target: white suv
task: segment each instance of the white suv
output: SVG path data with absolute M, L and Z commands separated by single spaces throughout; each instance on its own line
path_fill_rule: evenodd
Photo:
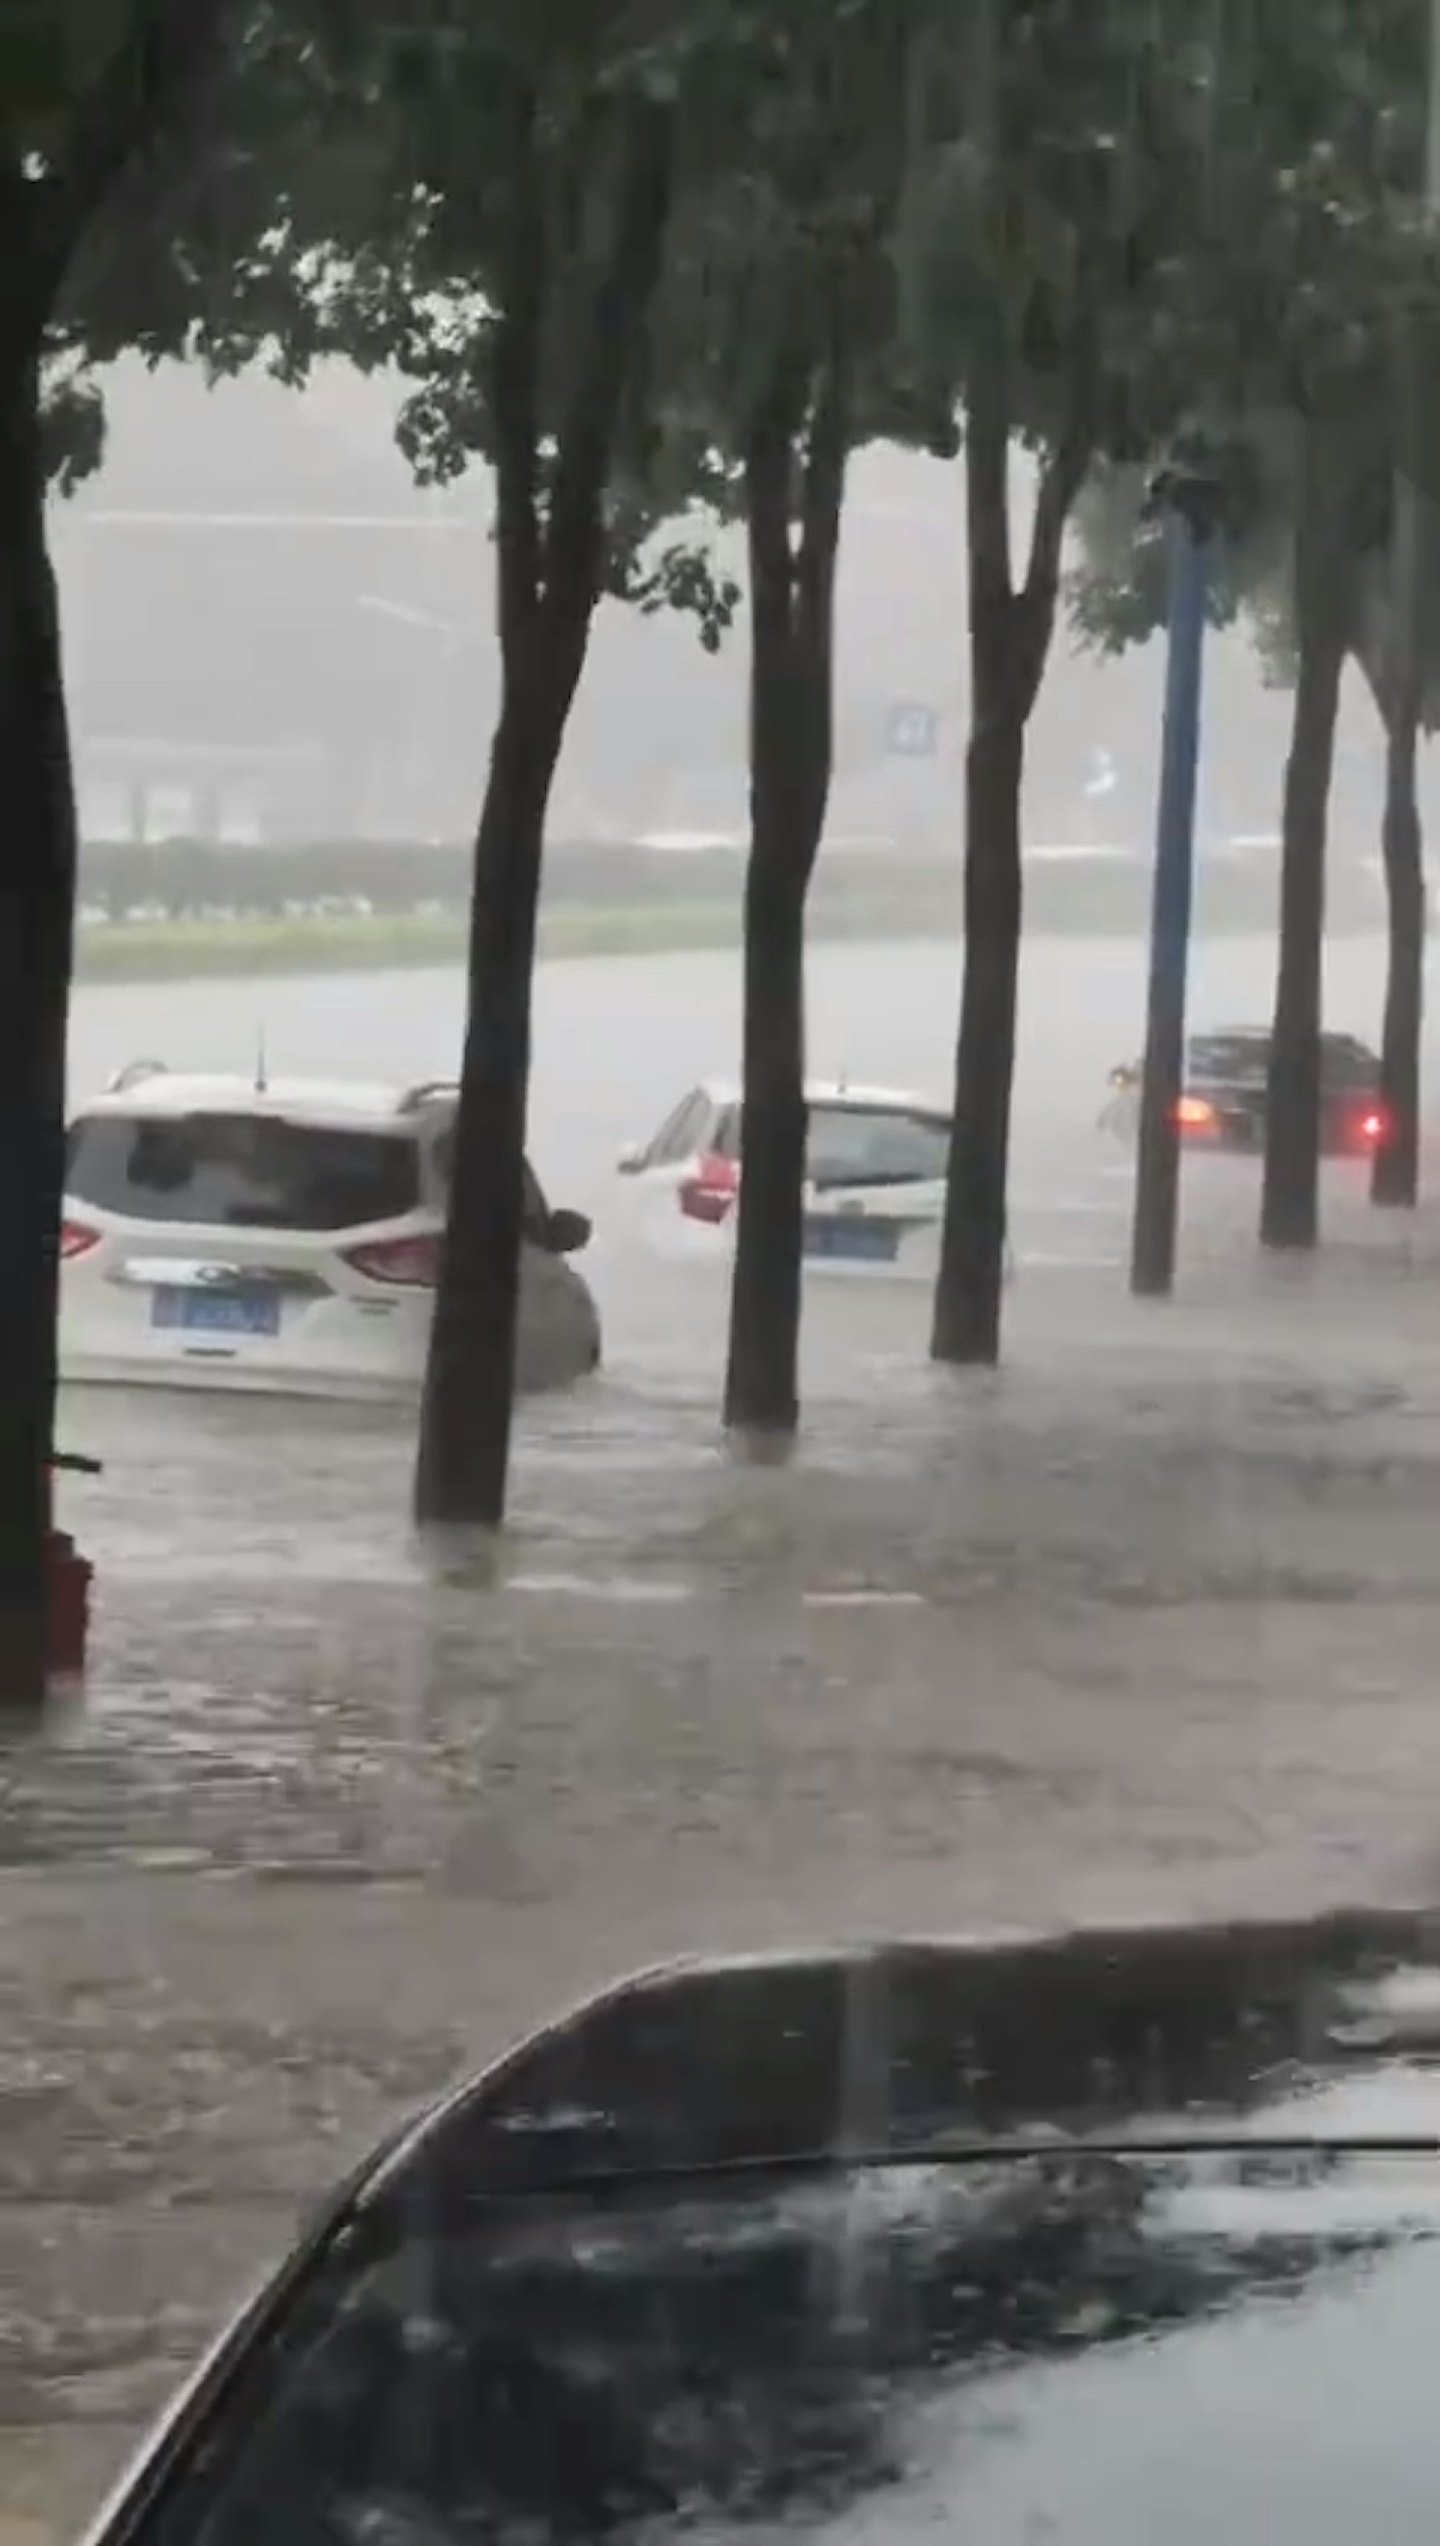
M 404 1091 L 344 1084 L 171 1075 L 155 1064 L 135 1064 L 70 1124 L 61 1253 L 60 1361 L 63 1378 L 369 1397 L 416 1393 L 422 1379 L 445 1214 L 456 1091 L 435 1083 Z M 565 1259 L 588 1243 L 590 1223 L 576 1213 L 550 1211 L 528 1165 L 516 1385 L 525 1391 L 566 1384 L 596 1367 L 601 1349 L 597 1310 L 586 1284 Z

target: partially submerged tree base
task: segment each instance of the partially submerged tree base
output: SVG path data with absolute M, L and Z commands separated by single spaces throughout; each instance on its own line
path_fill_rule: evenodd
M 783 1468 L 792 1463 L 797 1446 L 796 1429 L 793 1425 L 781 1429 L 758 1427 L 731 1427 L 726 1434 L 727 1449 L 738 1465 L 756 1468 Z
M 49 1694 L 48 1616 L 37 1617 L 24 1599 L 15 1599 L 7 1606 L 0 1592 L 0 1728 L 19 1719 L 31 1721 L 43 1710 Z
M 420 1550 L 429 1579 L 443 1587 L 488 1591 L 500 1586 L 506 1542 L 502 1531 L 481 1526 L 459 1526 L 433 1522 L 420 1525 Z

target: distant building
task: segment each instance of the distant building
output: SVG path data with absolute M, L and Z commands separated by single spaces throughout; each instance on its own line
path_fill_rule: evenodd
M 482 474 L 439 496 L 418 491 L 394 443 L 384 399 L 349 388 L 301 396 L 249 379 L 209 393 L 193 370 L 116 375 L 106 468 L 54 517 L 84 828 L 90 836 L 461 838 L 476 820 L 499 693 L 489 487 Z M 968 705 L 959 473 L 915 456 L 880 449 L 856 459 L 839 573 L 834 835 L 880 838 L 948 860 L 959 857 Z M 743 617 L 716 661 L 704 655 L 689 624 L 602 604 L 552 800 L 554 830 L 572 838 L 745 830 L 748 661 Z M 1153 832 L 1163 668 L 1159 645 L 1112 664 L 1068 650 L 1062 633 L 1027 738 L 1026 825 L 1029 840 L 1147 848 Z M 1211 839 L 1272 829 L 1278 817 L 1291 701 L 1264 688 L 1243 632 L 1216 638 L 1208 656 L 1201 829 Z M 1337 861 L 1369 855 L 1378 833 L 1382 755 L 1374 716 L 1351 682 L 1342 717 L 1331 834 Z M 934 751 L 899 758 L 890 747 L 897 701 L 933 717 Z
M 238 402 L 180 375 L 121 399 L 107 468 L 55 518 L 82 811 L 87 832 L 221 837 L 426 831 L 441 817 L 447 767 L 475 722 L 474 664 L 465 660 L 488 551 L 488 521 L 469 504 L 417 494 L 394 453 L 371 460 L 280 390 L 260 388 Z

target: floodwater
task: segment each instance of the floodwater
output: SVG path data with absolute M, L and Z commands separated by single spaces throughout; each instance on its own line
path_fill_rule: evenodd
M 105 1459 L 105 1478 L 66 1487 L 66 1514 L 99 1567 L 95 1663 L 86 1706 L 0 1761 L 0 2427 L 0 2505 L 71 2515 L 244 2277 L 284 2243 L 294 2211 L 398 2107 L 579 1991 L 658 1955 L 878 1932 L 980 1933 L 1432 1896 L 1440 1866 L 1440 1712 L 1432 1699 L 1440 1597 L 1440 1215 L 1376 1219 L 1354 1167 L 1326 1173 L 1327 1247 L 1314 1266 L 1259 1265 L 1253 1164 L 1197 1160 L 1188 1170 L 1182 1296 L 1163 1307 L 1124 1297 L 1129 1163 L 1096 1129 L 1108 1069 L 1139 1047 L 1144 979 L 1138 947 L 1049 941 L 1031 949 L 1022 1008 L 1007 1369 L 991 1377 L 930 1372 L 920 1290 L 817 1278 L 807 1306 L 806 1434 L 791 1464 L 757 1470 L 724 1454 L 715 1422 L 725 1302 L 718 1270 L 663 1260 L 627 1235 L 614 1155 L 737 1050 L 737 966 L 720 955 L 556 965 L 541 974 L 531 1149 L 553 1201 L 592 1209 L 607 1367 L 592 1385 L 523 1414 L 513 1527 L 497 1559 L 434 1579 L 406 1533 L 409 1426 L 355 1409 L 91 1393 L 66 1404 L 66 1443 Z M 74 1019 L 76 1095 L 131 1058 L 247 1070 L 262 1032 L 271 1073 L 446 1075 L 458 1056 L 459 978 L 412 975 L 85 992 Z M 959 974 L 951 949 L 824 948 L 812 967 L 812 1066 L 945 1093 Z M 1197 1026 L 1264 1016 L 1269 950 L 1233 942 L 1202 952 L 1192 1013 Z M 1331 955 L 1329 1021 L 1374 1035 L 1381 950 L 1352 942 Z

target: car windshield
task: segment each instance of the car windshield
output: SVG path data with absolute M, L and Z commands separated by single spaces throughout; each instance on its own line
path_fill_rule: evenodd
M 1269 1040 L 1258 1035 L 1201 1037 L 1193 1039 L 1188 1050 L 1188 1071 L 1193 1080 L 1237 1085 L 1264 1085 L 1268 1069 Z
M 810 1107 L 806 1172 L 817 1189 L 939 1181 L 945 1176 L 949 1147 L 949 1125 L 942 1116 L 890 1107 L 817 1103 Z
M 1337 1091 L 1347 1090 L 1374 1091 L 1379 1078 L 1379 1063 L 1376 1055 L 1360 1042 L 1347 1037 L 1327 1036 L 1322 1039 L 1321 1054 L 1322 1085 Z
M 211 1113 L 146 1117 L 107 1112 L 77 1119 L 67 1144 L 66 1193 L 77 1203 L 138 1220 L 222 1227 L 263 1227 L 313 1234 L 363 1227 L 405 1217 L 420 1200 L 418 1148 L 413 1135 L 312 1125 L 264 1116 Z
M 1440 2295 L 1440 2177 L 1393 2201 L 1373 2160 L 1292 2156 L 1265 2165 L 1089 2158 L 1081 2152 L 886 2175 L 858 2168 L 803 2187 L 631 2187 L 621 2197 L 405 2213 L 392 2203 L 356 2237 L 354 2259 L 319 2275 L 282 2346 L 256 2356 L 229 2434 L 189 2486 L 143 2526 L 138 2546 L 481 2546 L 573 2546 L 610 2537 L 741 2546 L 802 2533 L 820 2546 L 897 2546 L 963 2530 L 993 2546 L 1156 2546 L 1183 2502 L 1189 2537 L 1242 2542 L 1277 2533 L 1312 2546 L 1348 2546 L 1371 2529 L 1377 2452 L 1390 2454 L 1385 2539 L 1418 2546 L 1433 2533 L 1425 2472 L 1433 2460 L 1429 2330 Z

